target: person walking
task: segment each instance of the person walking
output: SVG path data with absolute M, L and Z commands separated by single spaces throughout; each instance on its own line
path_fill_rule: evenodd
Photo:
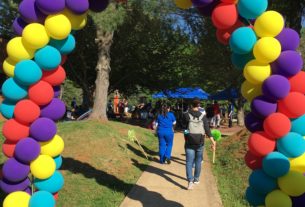
M 205 133 L 209 137 L 212 143 L 212 146 L 215 151 L 216 147 L 216 142 L 212 136 L 211 131 L 209 127 L 208 121 L 205 115 L 199 111 L 199 107 L 200 101 L 195 99 L 192 104 L 192 109 L 188 112 L 184 114 L 185 124 L 187 125 L 187 129 L 185 131 L 185 141 L 186 163 L 186 172 L 188 183 L 188 189 L 190 190 L 194 188 L 194 184 L 199 184 L 199 180 L 201 172 L 201 166 L 203 158 L 204 143 L 204 139 Z M 195 168 L 194 175 L 192 169 L 195 164 Z
M 229 119 L 229 128 L 232 128 L 233 126 L 233 121 L 234 107 L 233 101 L 232 99 L 229 103 L 228 111 L 229 115 L 228 113 Z
M 158 140 L 159 138 L 159 151 L 160 163 L 163 164 L 165 163 L 170 164 L 171 155 L 173 143 L 174 135 L 174 126 L 176 123 L 176 119 L 173 113 L 171 112 L 170 111 L 170 107 L 166 105 L 162 105 L 162 109 L 160 114 L 157 117 L 156 121 Z
M 211 126 L 219 128 L 220 126 L 221 117 L 220 115 L 221 111 L 220 113 L 220 108 L 218 102 L 216 101 L 214 101 L 213 108 L 214 114 L 213 121 L 213 125 Z

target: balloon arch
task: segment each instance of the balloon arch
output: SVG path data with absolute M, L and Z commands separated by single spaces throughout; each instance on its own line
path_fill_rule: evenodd
M 251 104 L 252 111 L 246 118 L 246 126 L 252 133 L 248 142 L 249 150 L 245 157 L 246 165 L 253 170 L 249 178 L 249 187 L 246 192 L 246 198 L 252 206 L 281 207 L 304 207 L 305 193 L 305 138 L 305 73 L 301 71 L 303 63 L 300 53 L 296 51 L 300 43 L 300 38 L 297 32 L 285 27 L 284 17 L 276 11 L 267 11 L 268 0 L 175 0 L 176 5 L 184 10 L 194 6 L 205 16 L 210 16 L 217 31 L 216 35 L 219 42 L 230 47 L 232 51 L 231 61 L 238 69 L 243 70 L 245 81 L 242 86 L 242 94 Z M 102 12 L 107 6 L 110 0 L 23 0 L 19 6 L 20 17 L 16 18 L 13 24 L 13 28 L 17 36 L 10 40 L 7 46 L 8 57 L 3 64 L 3 69 L 8 78 L 2 86 L 2 92 L 5 98 L 1 106 L 1 113 L 8 119 L 3 126 L 3 134 L 6 139 L 2 149 L 7 159 L 2 168 L 3 176 L 0 187 L 8 196 L 4 199 L 3 207 L 54 207 L 58 196 L 58 192 L 64 185 L 63 175 L 58 171 L 62 163 L 61 154 L 64 148 L 64 141 L 57 133 L 56 121 L 65 114 L 65 105 L 58 97 L 61 84 L 66 76 L 63 66 L 67 56 L 75 47 L 75 40 L 71 32 L 85 27 L 89 9 L 95 12 Z

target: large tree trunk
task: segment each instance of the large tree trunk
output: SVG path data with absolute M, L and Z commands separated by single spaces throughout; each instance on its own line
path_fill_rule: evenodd
M 96 87 L 95 89 L 94 100 L 93 110 L 91 116 L 90 114 L 90 119 L 107 120 L 108 120 L 106 112 L 109 82 L 110 64 L 111 59 L 110 56 L 110 50 L 113 40 L 113 32 L 105 32 L 99 29 L 97 31 L 97 37 L 96 41 L 98 45 L 99 52 L 98 57 L 98 62 L 96 67 L 97 75 L 95 83 Z
M 244 102 L 242 97 L 241 96 L 238 100 L 237 107 L 237 120 L 238 126 L 243 126 L 241 127 L 245 126 L 244 117 L 245 119 L 244 110 Z

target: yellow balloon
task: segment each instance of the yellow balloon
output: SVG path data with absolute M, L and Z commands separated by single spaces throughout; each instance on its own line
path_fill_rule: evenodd
M 50 37 L 54 38 L 52 39 L 62 40 L 66 38 L 70 34 L 71 30 L 71 24 L 68 18 L 63 14 L 53 14 L 55 15 L 50 15 L 46 18 L 45 23 L 45 27 Z
M 270 63 L 274 61 L 280 56 L 281 52 L 281 46 L 280 42 L 276 39 L 272 37 L 264 37 L 257 41 L 257 42 L 254 47 L 254 48 L 253 52 L 255 57 L 259 62 L 266 63 Z
M 275 11 L 266 11 L 260 16 L 259 16 L 255 22 L 254 27 L 254 29 L 256 33 L 259 37 L 274 37 L 276 36 L 283 30 L 284 26 L 284 20 L 283 16 L 279 13 Z
M 10 194 L 5 198 L 3 203 L 3 207 L 28 207 L 31 196 L 25 192 L 17 191 Z
M 22 38 L 24 43 L 31 48 L 36 49 L 37 49 L 41 48 L 45 46 L 49 43 L 50 38 L 44 26 L 44 25 L 36 23 L 31 23 L 25 27 L 22 33 Z
M 54 159 L 48 155 L 40 155 L 38 158 L 31 162 L 30 166 L 31 172 L 32 173 L 34 177 L 41 179 L 46 179 L 52 176 L 54 173 L 56 169 L 56 165 Z
M 256 60 L 251 60 L 253 61 L 248 62 L 244 69 L 244 75 L 246 79 L 246 80 L 255 85 L 259 85 L 263 83 L 271 74 L 272 73 L 270 65 L 265 63 L 262 63 Z
M 256 85 L 249 83 L 251 82 L 245 81 L 242 85 L 241 90 L 242 96 L 250 102 L 256 97 L 262 94 L 262 86 L 260 85 Z
M 176 6 L 182 9 L 189 9 L 192 5 L 192 4 L 191 0 L 175 0 L 175 2 Z
M 297 197 L 300 196 L 305 193 L 305 176 L 301 173 L 293 171 L 290 171 L 289 173 L 284 176 L 280 177 L 278 180 L 278 184 L 281 190 L 288 195 L 291 196 Z
M 14 73 L 15 65 L 18 63 L 16 62 L 10 58 L 6 58 L 4 62 L 3 63 L 3 70 L 6 75 L 10 77 L 14 77 Z
M 55 157 L 59 155 L 63 152 L 64 148 L 64 142 L 62 138 L 58 135 L 55 135 L 53 139 L 47 142 L 42 142 L 40 143 L 41 147 L 41 154 L 46 155 L 48 155 L 52 157 Z
M 8 42 L 7 47 L 7 52 L 10 59 L 16 61 L 14 62 L 18 62 L 22 60 L 32 59 L 34 56 L 35 50 L 30 48 L 26 45 L 23 42 L 21 37 L 15 37 Z
M 292 207 L 292 201 L 290 197 L 286 194 L 283 192 L 279 190 L 274 190 L 266 196 L 265 201 L 265 206 L 268 207 Z
M 86 13 L 79 15 L 76 14 L 67 9 L 65 9 L 63 13 L 69 20 L 71 24 L 73 30 L 79 30 L 85 27 L 87 22 L 87 13 Z
M 292 158 L 288 160 L 290 160 L 290 169 L 291 171 L 295 171 L 303 174 L 304 172 L 305 174 L 305 152 L 304 154 L 296 158 Z

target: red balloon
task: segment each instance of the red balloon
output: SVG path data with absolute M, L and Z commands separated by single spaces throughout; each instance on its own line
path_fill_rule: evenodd
M 286 97 L 278 102 L 278 111 L 284 114 L 288 117 L 291 118 L 297 118 L 305 114 L 305 95 L 301 93 L 297 92 L 290 92 Z
M 40 115 L 40 108 L 37 104 L 30 100 L 22 100 L 17 103 L 15 108 L 14 111 L 14 116 L 17 121 L 24 124 L 29 124 L 35 121 Z
M 264 126 L 264 130 L 269 137 L 275 139 L 279 139 L 281 138 L 290 132 L 291 128 L 291 123 L 288 117 L 281 113 L 274 113 L 270 115 L 264 120 L 263 128 Z
M 231 35 L 235 30 L 243 25 L 243 23 L 239 21 L 237 21 L 237 23 L 231 27 L 227 29 L 217 29 L 216 36 L 218 41 L 223 44 L 226 45 L 230 44 L 229 43 L 229 42 Z
M 59 197 L 58 192 L 54 194 L 53 195 L 54 198 L 57 202 L 58 199 L 58 195 Z
M 305 94 L 305 73 L 304 71 L 300 71 L 299 73 L 294 76 L 292 76 L 289 80 L 291 87 L 291 92 L 301 92 L 299 93 Z
M 64 65 L 65 64 L 67 59 L 67 55 L 63 55 L 60 57 L 62 57 L 60 65 Z
M 219 29 L 227 29 L 235 25 L 238 19 L 238 12 L 235 4 L 220 3 L 216 8 L 215 8 L 212 14 L 212 21 L 215 27 Z
M 245 156 L 245 160 L 246 164 L 249 168 L 253 170 L 260 169 L 262 168 L 262 159 L 263 161 L 262 157 L 258 157 L 254 155 L 253 155 L 249 150 Z
M 263 157 L 274 151 L 276 146 L 276 141 L 272 139 L 264 132 L 256 132 L 252 134 L 251 135 L 248 141 L 248 143 L 249 151 L 254 155 L 258 157 Z
M 48 83 L 42 80 L 37 83 L 29 87 L 29 98 L 34 102 L 39 105 L 46 105 L 51 102 L 51 101 L 54 96 L 54 92 L 52 86 Z
M 12 142 L 8 140 L 5 140 L 5 141 L 2 146 L 2 151 L 5 156 L 9 158 L 12 158 L 14 154 L 15 148 L 17 143 L 16 142 Z
M 47 82 L 53 86 L 61 85 L 65 79 L 66 77 L 66 73 L 63 67 L 62 66 L 58 66 L 58 68 L 54 70 L 48 71 L 43 71 L 43 75 L 42 80 Z
M 3 126 L 2 128 L 2 132 L 5 138 L 10 141 L 13 142 L 17 142 L 20 140 L 29 136 L 29 126 L 20 123 L 14 119 L 9 119 L 11 120 L 6 121 Z

